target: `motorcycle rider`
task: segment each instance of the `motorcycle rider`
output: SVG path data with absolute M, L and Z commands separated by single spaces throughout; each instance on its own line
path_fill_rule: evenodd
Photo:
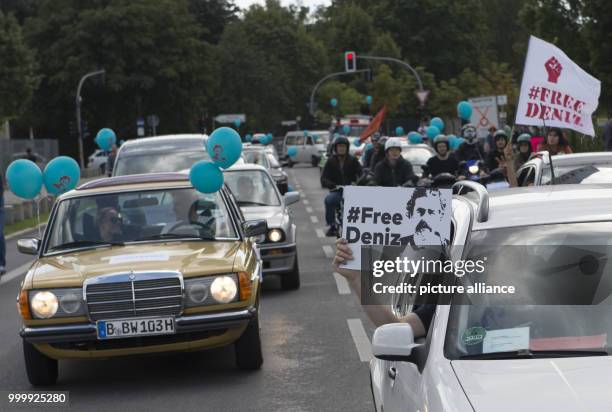
M 385 144 L 384 150 L 386 158 L 377 164 L 374 170 L 375 177 L 374 178 L 377 186 L 394 187 L 403 185 L 409 182 L 416 183 L 417 178 L 413 171 L 412 164 L 401 156 L 401 142 L 399 138 L 389 138 Z
M 475 127 L 471 123 L 467 123 L 462 127 L 461 131 L 461 135 L 466 141 L 459 146 L 455 153 L 456 157 L 459 162 L 465 161 L 476 160 L 484 160 L 483 151 L 481 147 L 477 137 L 477 131 Z
M 515 156 L 515 162 L 514 160 L 515 169 L 517 170 L 525 163 L 526 163 L 530 156 L 532 151 L 531 138 L 530 134 L 526 133 L 522 133 L 517 139 L 518 152 Z
M 505 131 L 500 129 L 493 134 L 494 146 L 493 150 L 489 153 L 487 158 L 486 165 L 489 171 L 495 170 L 500 167 L 500 161 L 504 159 L 504 150 L 508 142 L 508 137 Z
M 321 176 L 321 182 L 322 186 L 331 190 L 339 186 L 349 185 L 356 182 L 362 173 L 361 165 L 357 159 L 349 154 L 350 141 L 345 137 L 340 135 L 333 142 L 333 154 L 326 163 Z M 331 191 L 325 198 L 325 216 L 328 229 L 325 236 L 337 236 L 337 228 L 335 222 L 335 212 L 342 199 L 342 193 L 335 191 Z
M 459 163 L 452 153 L 449 152 L 449 140 L 447 136 L 442 134 L 440 134 L 434 138 L 433 143 L 434 150 L 436 151 L 436 155 L 432 156 L 426 163 L 426 171 L 423 177 L 431 176 L 434 177 L 442 173 L 449 173 L 456 176 L 459 167 Z
M 376 163 L 384 158 L 384 146 L 381 146 L 380 139 L 381 141 L 381 134 L 378 132 L 376 132 L 371 136 L 372 148 L 365 152 L 363 156 L 363 161 L 362 165 L 366 168 L 372 168 L 372 163 L 375 166 Z

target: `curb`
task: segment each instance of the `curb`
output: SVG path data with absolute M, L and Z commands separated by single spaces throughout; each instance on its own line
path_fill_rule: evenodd
M 39 225 L 35 226 L 12 233 L 6 236 L 5 237 L 5 241 L 7 241 L 23 235 L 29 232 L 36 230 L 40 227 L 43 231 L 46 224 L 47 223 L 42 223 Z

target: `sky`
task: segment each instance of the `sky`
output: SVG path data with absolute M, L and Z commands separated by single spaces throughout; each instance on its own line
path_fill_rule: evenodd
M 313 11 L 317 6 L 324 5 L 329 5 L 331 2 L 331 0 L 281 0 L 281 5 L 286 6 L 292 4 L 297 4 L 302 5 L 308 7 Z M 234 0 L 234 3 L 239 7 L 243 9 L 247 8 L 253 4 L 257 4 L 264 5 L 266 0 Z

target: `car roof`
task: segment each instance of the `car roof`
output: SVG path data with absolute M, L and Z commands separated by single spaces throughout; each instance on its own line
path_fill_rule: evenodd
M 268 172 L 266 168 L 260 165 L 247 163 L 243 163 L 245 164 L 235 164 L 233 165 L 229 168 L 224 170 L 225 172 L 238 171 L 248 170 L 253 171 L 257 170 L 261 171 Z
M 138 190 L 161 189 L 179 187 L 183 187 L 187 185 L 191 185 L 188 173 L 164 172 L 166 173 L 153 173 L 106 177 L 86 182 L 80 185 L 75 189 L 61 195 L 58 199 L 62 199 L 89 194 L 97 194 L 112 193 L 127 190 Z
M 599 163 L 599 164 L 606 163 L 612 163 L 612 152 L 585 152 L 583 153 L 578 153 L 559 155 L 552 155 L 552 161 L 553 167 L 558 166 L 569 166 Z M 529 160 L 526 164 L 534 164 L 539 162 L 543 162 L 543 159 L 537 157 Z
M 552 185 L 495 190 L 488 193 L 488 219 L 484 222 L 479 222 L 474 218 L 472 231 L 499 228 L 577 222 L 607 221 L 612 219 L 612 184 L 595 184 L 573 185 Z M 478 207 L 478 196 L 475 192 L 471 192 L 466 195 L 454 197 L 470 203 L 475 212 Z
M 134 139 L 126 141 L 121 146 L 120 150 L 124 156 L 126 154 L 131 154 L 143 151 L 150 152 L 165 152 L 169 150 L 177 151 L 199 149 L 205 150 L 204 143 L 208 136 L 203 134 L 177 134 Z

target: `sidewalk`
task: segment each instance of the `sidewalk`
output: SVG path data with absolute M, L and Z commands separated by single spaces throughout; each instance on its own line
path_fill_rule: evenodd
M 36 216 L 36 208 L 35 201 L 22 199 L 13 194 L 9 189 L 4 190 L 5 214 L 5 225 L 6 225 L 18 222 L 22 220 L 29 219 Z M 46 213 L 50 211 L 54 201 L 53 197 L 48 195 L 43 185 L 40 195 L 39 205 L 40 205 L 40 214 Z M 81 175 L 88 177 L 81 177 L 79 181 L 79 185 L 105 176 L 102 175 L 91 175 L 91 171 L 85 169 Z

